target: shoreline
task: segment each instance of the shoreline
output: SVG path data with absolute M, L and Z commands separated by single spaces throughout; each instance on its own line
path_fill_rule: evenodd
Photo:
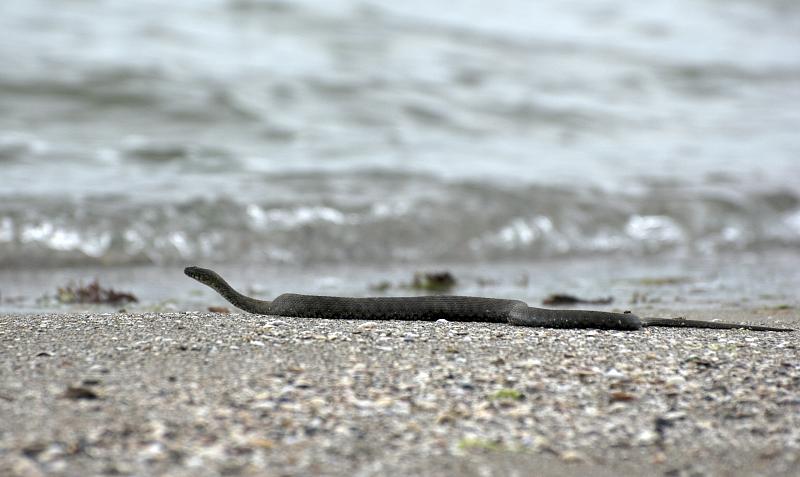
M 800 307 L 796 292 L 800 287 L 800 270 L 797 255 L 784 249 L 754 254 L 732 254 L 704 260 L 668 256 L 646 257 L 566 257 L 541 261 L 466 263 L 392 263 L 384 265 L 351 263 L 327 263 L 303 265 L 253 263 L 243 264 L 196 264 L 212 268 L 243 293 L 268 301 L 283 293 L 341 296 L 413 296 L 427 293 L 407 287 L 417 272 L 451 272 L 457 285 L 446 294 L 516 299 L 541 307 L 543 299 L 552 294 L 568 294 L 587 299 L 613 297 L 611 305 L 585 305 L 590 308 L 606 311 L 630 311 L 642 315 L 656 309 L 677 312 L 684 310 Z M 45 313 L 102 313 L 121 309 L 139 313 L 160 311 L 205 310 L 210 306 L 231 306 L 215 292 L 186 277 L 181 264 L 165 265 L 9 269 L 0 270 L 0 312 Z M 96 279 L 104 287 L 134 294 L 140 302 L 121 306 L 61 305 L 52 300 L 58 288 L 74 284 L 87 284 Z
M 526 474 L 534 465 L 540 475 L 650 475 L 660 473 L 724 475 L 795 475 L 800 469 L 800 403 L 794 394 L 800 379 L 800 332 L 788 333 L 662 328 L 632 332 L 527 328 L 500 324 L 311 320 L 250 314 L 174 313 L 138 313 L 0 314 L 2 352 L 0 470 L 8 475 L 257 475 L 266 472 L 277 475 Z M 757 307 L 722 311 L 668 309 L 687 318 L 778 324 L 798 328 L 800 313 L 795 309 L 778 309 L 767 322 Z

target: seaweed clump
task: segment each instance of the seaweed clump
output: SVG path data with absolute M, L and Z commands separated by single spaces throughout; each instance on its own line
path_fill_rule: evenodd
M 411 288 L 419 290 L 438 292 L 443 292 L 448 291 L 455 287 L 456 283 L 455 277 L 449 271 L 444 271 L 442 272 L 429 272 L 425 273 L 419 272 L 415 273 L 411 284 Z
M 79 284 L 69 284 L 63 287 L 59 287 L 57 291 L 56 298 L 58 302 L 68 304 L 104 304 L 115 305 L 138 302 L 138 298 L 131 293 L 117 291 L 111 288 L 106 288 L 100 285 L 98 280 L 96 279 L 87 285 Z
M 613 303 L 613 297 L 586 299 L 581 298 L 568 294 L 551 294 L 542 301 L 543 305 L 551 306 L 566 305 L 583 304 L 604 305 Z

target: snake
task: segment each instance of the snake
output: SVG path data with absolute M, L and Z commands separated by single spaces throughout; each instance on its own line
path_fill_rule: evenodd
M 213 289 L 235 307 L 253 314 L 303 318 L 381 320 L 431 321 L 443 320 L 462 322 L 479 322 L 502 323 L 520 326 L 568 329 L 639 330 L 645 327 L 679 327 L 725 329 L 743 329 L 757 331 L 794 331 L 791 329 L 743 324 L 669 318 L 641 317 L 629 312 L 622 313 L 586 310 L 537 308 L 519 300 L 481 297 L 440 295 L 408 297 L 367 297 L 363 298 L 307 295 L 288 293 L 283 294 L 271 301 L 255 299 L 238 292 L 213 270 L 192 266 L 184 269 L 186 275 Z

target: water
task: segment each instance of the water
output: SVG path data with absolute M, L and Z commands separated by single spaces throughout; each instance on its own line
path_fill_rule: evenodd
M 728 257 L 762 250 L 797 250 L 800 245 L 800 59 L 800 4 L 789 1 L 551 1 L 453 2 L 192 0 L 165 2 L 6 0 L 0 6 L 0 175 L 0 263 L 5 269 L 227 262 L 270 265 L 353 264 L 378 267 L 407 263 L 493 263 L 573 257 Z

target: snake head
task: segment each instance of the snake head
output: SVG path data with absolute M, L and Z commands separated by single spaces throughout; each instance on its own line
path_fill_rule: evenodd
M 198 281 L 206 285 L 211 286 L 218 283 L 222 280 L 220 276 L 215 272 L 211 270 L 195 266 L 185 267 L 184 271 L 185 275 Z

